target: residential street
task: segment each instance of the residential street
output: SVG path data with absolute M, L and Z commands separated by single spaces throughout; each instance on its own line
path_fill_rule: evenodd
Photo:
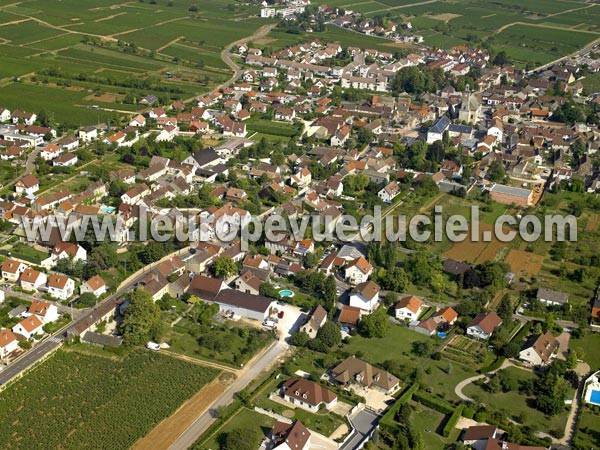
M 190 447 L 208 428 L 216 419 L 213 412 L 219 407 L 226 406 L 234 400 L 236 393 L 240 391 L 256 378 L 264 371 L 269 369 L 279 361 L 289 350 L 289 346 L 285 341 L 281 340 L 276 342 L 265 352 L 258 356 L 247 364 L 247 370 L 238 373 L 238 377 L 234 383 L 212 404 L 210 408 L 201 415 L 196 420 L 178 439 L 170 448 L 172 450 L 184 450 Z

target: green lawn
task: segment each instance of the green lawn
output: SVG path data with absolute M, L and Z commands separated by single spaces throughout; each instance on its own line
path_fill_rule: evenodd
M 411 353 L 412 342 L 433 342 L 440 346 L 442 341 L 437 338 L 431 338 L 416 332 L 404 326 L 394 325 L 383 339 L 368 339 L 361 336 L 351 337 L 349 344 L 342 347 L 345 353 L 354 354 L 375 365 L 380 365 L 385 361 L 393 361 L 398 364 L 405 376 L 409 376 L 414 370 L 418 370 L 421 386 L 429 388 L 434 394 L 440 394 L 449 401 L 459 400 L 454 391 L 455 385 L 460 381 L 476 374 L 473 369 L 455 362 L 443 359 L 438 361 L 417 356 Z M 404 387 L 401 381 L 401 388 Z
M 32 263 L 38 264 L 49 256 L 48 253 L 40 251 L 22 242 L 18 242 L 13 245 L 12 250 L 12 256 L 23 259 Z
M 415 402 L 411 401 L 410 404 L 413 409 L 410 420 L 415 430 L 417 430 L 422 434 L 424 443 L 426 449 L 431 450 L 443 449 L 447 445 L 457 440 L 459 432 L 458 430 L 453 431 L 448 438 L 442 436 L 443 427 L 448 417 L 441 413 Z
M 597 410 L 595 414 L 587 409 L 582 412 L 579 418 L 578 428 L 574 440 L 574 450 L 585 450 L 589 449 L 600 448 L 600 415 Z
M 246 408 L 242 408 L 239 412 L 232 417 L 216 434 L 202 446 L 199 448 L 216 450 L 220 448 L 219 441 L 224 435 L 233 430 L 238 429 L 255 429 L 260 428 L 263 437 L 267 436 L 275 423 L 275 419 Z M 258 448 L 259 441 L 257 442 L 255 447 Z
M 216 325 L 209 330 L 201 330 L 188 319 L 184 319 L 168 331 L 166 339 L 171 345 L 171 351 L 195 358 L 211 360 L 235 367 L 245 363 L 259 351 L 271 342 L 271 336 L 259 330 L 241 325 Z
M 563 432 L 568 415 L 568 408 L 566 407 L 560 415 L 550 417 L 545 415 L 531 406 L 534 399 L 526 396 L 516 390 L 508 392 L 490 393 L 473 383 L 467 386 L 462 392 L 472 398 L 478 403 L 482 403 L 488 407 L 488 414 L 493 410 L 503 411 L 510 417 L 516 420 L 525 419 L 524 425 L 528 425 L 532 427 L 536 430 L 542 431 L 547 433 L 554 430 Z M 514 367 L 509 367 L 503 371 L 511 376 L 512 379 L 523 380 L 531 380 L 536 378 L 534 373 Z
M 570 339 L 570 348 L 577 350 L 580 357 L 588 363 L 593 371 L 600 370 L 600 334 L 595 334 L 591 333 L 579 339 Z

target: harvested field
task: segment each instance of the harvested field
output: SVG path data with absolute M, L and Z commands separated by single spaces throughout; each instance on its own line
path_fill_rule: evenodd
M 464 241 L 455 243 L 450 250 L 446 251 L 443 255 L 444 257 L 466 262 L 479 264 L 489 260 L 493 260 L 501 249 L 506 245 L 494 238 L 489 242 L 483 241 L 484 233 L 489 232 L 493 234 L 494 227 L 490 224 L 479 223 L 479 239 L 475 241 L 470 240 L 470 233 Z
M 223 380 L 221 376 L 205 386 L 193 397 L 185 403 L 172 415 L 160 423 L 148 434 L 143 438 L 137 441 L 131 448 L 135 450 L 167 450 L 177 439 L 193 422 L 202 413 L 227 389 L 228 380 Z
M 535 276 L 541 271 L 544 258 L 537 254 L 519 250 L 511 250 L 507 256 L 505 262 L 509 264 L 513 273 L 519 278 L 523 277 L 529 279 L 533 276 Z
M 444 21 L 449 21 L 451 20 L 462 16 L 461 14 L 449 13 L 444 13 L 440 14 L 427 16 L 428 17 L 435 20 Z

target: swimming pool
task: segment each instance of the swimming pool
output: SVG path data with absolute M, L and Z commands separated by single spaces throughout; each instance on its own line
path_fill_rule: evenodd
M 594 404 L 596 405 L 600 405 L 600 390 L 591 390 L 590 398 L 589 402 Z
M 100 209 L 101 212 L 107 214 L 111 214 L 114 212 L 116 208 L 111 206 L 102 206 Z
M 279 295 L 283 298 L 287 297 L 291 297 L 290 298 L 294 296 L 294 292 L 292 290 L 286 289 L 284 289 L 279 291 Z

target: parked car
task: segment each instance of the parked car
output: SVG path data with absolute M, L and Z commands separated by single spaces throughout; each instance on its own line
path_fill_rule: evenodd
M 150 341 L 146 344 L 146 347 L 151 350 L 156 351 L 160 350 L 160 345 L 154 342 Z

